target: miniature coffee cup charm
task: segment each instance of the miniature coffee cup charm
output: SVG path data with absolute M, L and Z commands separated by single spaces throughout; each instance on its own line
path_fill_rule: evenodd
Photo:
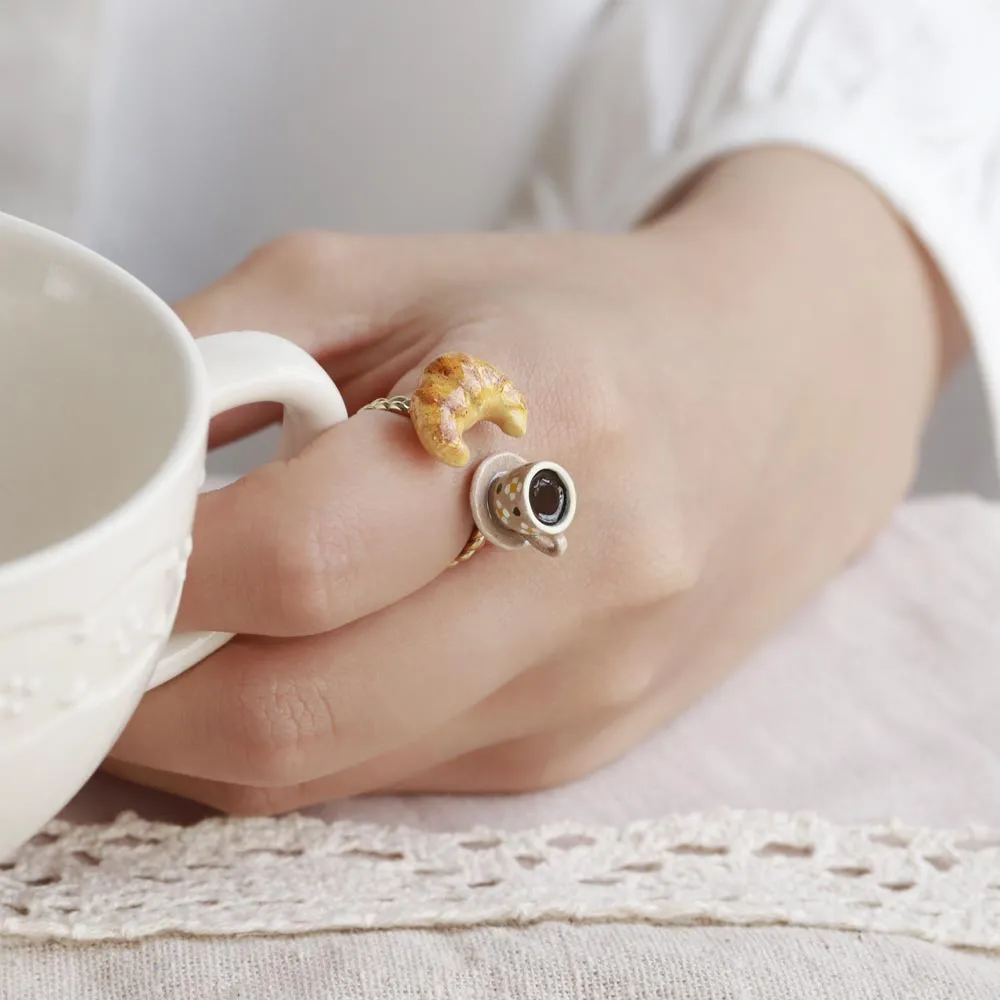
M 565 533 L 575 517 L 577 498 L 573 480 L 565 469 L 553 462 L 528 462 L 513 453 L 500 453 L 489 456 L 481 463 L 474 474 L 471 490 L 471 506 L 476 525 L 486 540 L 503 549 L 512 550 L 528 545 L 547 555 L 558 556 L 565 552 L 567 545 Z

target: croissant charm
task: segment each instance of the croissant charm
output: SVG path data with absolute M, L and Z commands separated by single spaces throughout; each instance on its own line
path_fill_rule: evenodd
M 463 434 L 482 419 L 494 423 L 506 434 L 513 437 L 524 436 L 527 424 L 527 407 L 524 397 L 508 378 L 490 364 L 463 353 L 451 353 L 437 358 L 426 366 L 410 401 L 410 416 L 419 439 L 426 450 L 440 461 L 454 467 L 465 467 L 470 459 L 470 451 L 463 438 Z

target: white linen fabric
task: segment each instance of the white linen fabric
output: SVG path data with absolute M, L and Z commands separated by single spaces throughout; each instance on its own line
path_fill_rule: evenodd
M 275 938 L 164 938 L 102 946 L 42 945 L 13 941 L 0 942 L 0 995 L 23 1000 L 183 1000 L 213 996 L 227 1000 L 425 1000 L 794 1000 L 994 1000 L 1000 993 L 1000 960 L 991 955 L 943 949 L 911 938 L 790 928 L 659 927 L 640 924 L 580 925 L 553 923 L 527 928 L 485 927 L 429 933 L 413 930 Z

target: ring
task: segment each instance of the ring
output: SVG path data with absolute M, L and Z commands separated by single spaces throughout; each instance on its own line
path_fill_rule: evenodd
M 488 541 L 500 549 L 513 550 L 529 546 L 549 556 L 561 556 L 567 549 L 565 533 L 575 517 L 578 496 L 571 475 L 555 462 L 529 462 L 514 453 L 502 452 L 486 457 L 477 468 L 472 480 L 470 502 L 475 528 L 451 567 L 470 559 Z M 468 465 L 471 455 L 462 435 L 481 419 L 492 422 L 510 437 L 524 436 L 527 423 L 527 403 L 508 378 L 491 365 L 465 354 L 448 354 L 428 363 L 412 396 L 383 397 L 370 402 L 362 409 L 389 412 L 409 417 L 425 450 L 441 462 L 458 468 Z

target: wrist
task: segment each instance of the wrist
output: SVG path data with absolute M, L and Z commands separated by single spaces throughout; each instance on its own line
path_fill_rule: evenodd
M 784 149 L 738 154 L 706 170 L 671 208 L 635 235 L 661 250 L 674 275 L 667 296 L 703 299 L 694 313 L 709 330 L 704 349 L 712 353 L 714 406 L 705 418 L 725 459 L 712 459 L 703 443 L 691 457 L 704 476 L 700 493 L 725 498 L 719 531 L 739 520 L 766 495 L 774 513 L 798 505 L 841 503 L 854 509 L 854 532 L 868 536 L 906 491 L 915 469 L 923 427 L 934 398 L 944 360 L 959 356 L 948 300 L 920 248 L 901 221 L 859 176 L 822 157 Z M 669 392 L 683 392 L 676 379 Z
M 828 327 L 844 329 L 846 319 L 864 322 L 866 343 L 874 336 L 898 339 L 913 362 L 930 363 L 938 378 L 928 379 L 928 398 L 970 348 L 968 333 L 943 278 L 913 232 L 862 176 L 822 155 L 793 148 L 768 148 L 741 152 L 715 162 L 691 180 L 666 209 L 648 222 L 648 233 L 679 232 L 702 243 L 731 267 L 737 282 L 751 283 L 759 292 L 759 304 L 784 311 L 797 306 L 829 320 Z

